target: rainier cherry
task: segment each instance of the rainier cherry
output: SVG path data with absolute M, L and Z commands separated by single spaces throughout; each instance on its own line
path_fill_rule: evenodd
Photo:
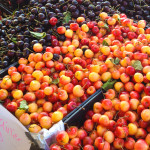
M 121 35 L 121 31 L 118 29 L 113 29 L 112 32 L 112 34 L 116 37 Z
M 134 148 L 134 150 L 148 150 L 149 146 L 148 145 L 145 141 L 146 140 L 140 139 L 135 143 Z
M 73 31 L 77 31 L 79 27 L 80 26 L 76 23 L 71 23 L 70 25 L 70 29 Z
M 67 144 L 69 140 L 69 137 L 67 133 L 68 132 L 62 131 L 58 133 L 56 137 L 56 139 L 58 143 L 58 144 L 63 145 Z

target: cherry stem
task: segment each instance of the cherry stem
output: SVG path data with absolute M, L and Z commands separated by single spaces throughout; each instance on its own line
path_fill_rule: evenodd
M 28 48 L 27 48 L 30 52 L 34 52 Z
M 117 114 L 118 116 L 119 110 L 114 117 L 114 120 L 118 119 L 117 118 Z
M 124 150 L 124 149 L 121 145 L 121 149 Z
M 41 22 L 35 19 L 34 19 L 37 23 L 42 24 Z
M 87 81 L 84 86 L 81 88 L 83 88 L 87 85 Z

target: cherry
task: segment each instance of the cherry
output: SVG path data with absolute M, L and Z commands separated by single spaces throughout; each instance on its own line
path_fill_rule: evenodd
M 91 47 L 91 50 L 95 53 L 99 52 L 99 46 L 95 44 L 94 43 Z
M 99 32 L 99 28 L 96 26 L 95 25 L 92 29 L 92 31 L 95 35 L 96 34 Z
M 84 78 L 81 82 L 81 85 L 84 89 L 88 89 L 92 84 L 90 80 L 88 78 Z
M 70 29 L 73 31 L 77 31 L 79 27 L 80 26 L 76 23 L 71 23 L 70 25 Z
M 121 33 L 120 29 L 113 29 L 112 32 L 112 34 L 116 37 L 121 35 Z
M 73 101 L 72 101 L 70 102 L 69 102 L 67 106 L 67 110 L 70 112 L 74 110 L 77 106 L 77 103 Z
M 92 22 L 88 22 L 87 25 L 89 28 L 93 28 L 94 27 L 94 23 Z
M 146 86 L 145 88 L 144 86 L 144 91 L 146 95 L 150 96 L 150 86 Z
M 59 46 L 59 41 L 57 39 L 53 39 L 52 41 L 51 39 L 52 46 L 55 46 L 53 47 L 58 46 Z
M 56 17 L 52 17 L 49 21 L 50 24 L 54 26 L 56 25 L 57 21 L 58 21 Z
M 132 76 L 135 74 L 135 68 L 131 66 L 128 66 L 125 71 L 126 71 L 126 74 Z

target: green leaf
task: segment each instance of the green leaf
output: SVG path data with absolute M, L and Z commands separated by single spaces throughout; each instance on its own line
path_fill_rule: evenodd
M 29 108 L 27 104 L 26 100 L 24 100 L 20 102 L 20 106 L 19 109 L 23 110 L 27 110 Z
M 118 18 L 118 22 L 121 23 L 121 20 L 119 16 Z
M 103 28 L 107 29 L 108 31 L 109 33 L 110 31 L 109 27 L 106 23 Z
M 62 13 L 64 14 L 63 23 L 69 23 L 69 22 L 71 19 L 71 14 L 69 11 Z
M 117 66 L 120 62 L 120 59 L 117 57 L 114 61 L 114 62 Z
M 41 33 L 35 32 L 30 31 L 31 36 L 36 38 L 37 39 L 41 39 L 45 37 L 46 35 L 46 33 L 45 32 Z
M 105 23 L 104 28 L 109 29 L 108 25 Z
M 113 64 L 118 65 L 120 63 L 120 59 L 117 57 L 114 59 L 110 59 Z
M 136 70 L 142 70 L 143 68 L 142 63 L 141 65 L 141 61 L 137 60 L 133 62 L 132 65 L 135 69 Z
M 19 9 L 15 9 L 12 13 L 13 17 L 15 14 L 15 12 Z
M 13 43 L 17 44 L 17 38 L 13 38 L 11 39 Z
M 102 45 L 105 46 L 109 46 L 109 44 L 104 40 L 103 39 Z
M 0 99 L 0 104 L 5 102 L 1 100 Z
M 104 89 L 106 92 L 108 89 L 112 89 L 114 86 L 114 85 L 117 81 L 118 80 L 113 80 L 109 79 L 106 83 L 103 84 L 102 89 Z
M 50 83 L 54 84 L 58 84 L 59 82 L 59 78 L 55 79 Z
M 17 38 L 13 38 L 11 39 L 17 41 Z

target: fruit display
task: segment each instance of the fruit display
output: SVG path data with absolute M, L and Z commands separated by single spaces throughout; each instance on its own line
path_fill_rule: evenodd
M 28 58 L 20 58 L 18 68 L 14 67 L 10 67 L 8 70 L 8 74 L 1 80 L 0 87 L 0 100 L 5 103 L 2 104 L 19 119 L 22 124 L 26 126 L 29 125 L 29 132 L 39 132 L 43 128 L 49 129 L 53 123 L 57 123 L 59 121 L 70 112 L 80 105 L 84 101 L 91 95 L 95 93 L 97 89 L 101 88 L 102 84 L 103 84 L 99 73 L 102 68 L 95 62 L 99 62 L 96 57 L 98 52 L 96 49 L 91 50 L 86 48 L 84 43 L 79 44 L 81 39 L 83 39 L 82 36 L 86 36 L 88 27 L 85 23 L 81 27 L 82 31 L 80 31 L 79 23 L 70 23 L 70 29 L 66 29 L 63 25 L 57 28 L 57 32 L 60 34 L 65 34 L 64 36 L 68 39 L 63 42 L 60 41 L 59 46 L 51 47 L 46 47 L 46 52 L 42 53 L 44 47 L 39 43 L 33 44 L 33 50 L 37 53 L 31 53 Z M 83 17 L 77 18 L 77 22 L 85 21 Z M 103 76 L 102 80 L 106 81 L 109 80 L 104 77 Z M 91 36 L 91 42 L 94 37 L 95 36 Z M 75 31 L 78 30 L 78 31 L 75 35 Z M 88 65 L 91 68 L 87 68 Z M 59 55 L 62 53 L 64 55 Z
M 57 150 L 66 149 L 74 150 L 77 149 L 81 149 L 85 150 L 88 149 L 92 150 L 96 149 L 101 150 L 125 149 L 132 150 L 148 150 L 150 145 L 149 140 L 150 102 L 150 92 L 149 94 L 150 87 L 149 83 L 150 77 L 150 63 L 149 59 L 150 51 L 150 30 L 148 29 L 144 30 L 146 24 L 146 20 L 141 20 L 135 23 L 124 14 L 114 14 L 111 18 L 107 13 L 103 12 L 99 14 L 101 21 L 88 22 L 87 24 L 81 24 L 81 22 L 85 20 L 81 17 L 77 18 L 77 23 L 71 23 L 70 26 L 69 32 L 65 31 L 64 33 L 67 38 L 77 39 L 81 45 L 79 45 L 82 54 L 76 56 L 76 49 L 73 51 L 68 51 L 73 53 L 73 60 L 78 59 L 75 57 L 80 57 L 87 62 L 92 59 L 92 64 L 88 64 L 86 68 L 89 72 L 88 77 L 93 83 L 97 79 L 105 84 L 101 87 L 106 91 L 104 94 L 105 98 L 93 105 L 93 110 L 89 111 L 86 116 L 86 119 L 81 128 L 74 126 L 67 127 L 66 131 L 62 131 L 57 134 L 56 139 L 57 143 L 55 143 L 50 146 L 50 150 L 59 149 Z M 56 30 L 59 32 L 60 27 Z
M 48 130 L 55 124 L 68 115 L 68 119 L 72 115 L 71 112 L 85 103 L 100 89 L 103 91 L 103 98 L 93 104 L 93 109 L 87 111 L 82 124 L 78 125 L 74 124 L 66 127 L 66 131 L 59 132 L 56 137 L 56 143 L 50 144 L 50 150 L 92 150 L 96 149 L 101 150 L 118 150 L 122 149 L 133 150 L 149 150 L 150 140 L 150 108 L 150 47 L 149 6 L 149 0 L 140 1 L 136 0 L 131 1 L 115 0 L 106 1 L 102 0 L 30 0 L 29 5 L 21 9 L 14 12 L 12 16 L 5 18 L 0 21 L 0 69 L 5 68 L 18 60 L 18 65 L 9 67 L 8 72 L 4 77 L 2 71 L 0 73 L 3 78 L 0 78 L 0 103 L 9 111 L 32 133 L 38 133 L 44 128 Z
M 134 0 L 130 2 L 119 0 L 108 0 L 110 1 L 101 0 L 95 1 L 97 0 L 67 0 L 69 1 L 61 0 L 30 0 L 29 5 L 26 5 L 21 9 L 14 12 L 10 17 L 4 18 L 0 24 L 0 58 L 1 56 L 0 64 L 0 68 L 2 69 L 17 61 L 21 57 L 27 57 L 32 51 L 34 43 L 41 43 L 44 47 L 44 52 L 47 45 L 48 46 L 55 46 L 58 44 L 58 40 L 65 41 L 65 36 L 56 32 L 56 28 L 61 25 L 63 25 L 68 29 L 70 25 L 77 17 L 81 16 L 85 18 L 85 24 L 89 21 L 99 20 L 98 14 L 102 11 L 106 12 L 110 15 L 112 15 L 116 12 L 120 12 L 127 13 L 128 17 L 138 20 L 145 19 L 149 22 L 150 16 L 149 14 L 150 10 L 150 6 L 149 8 L 150 1 L 146 0 L 142 1 Z M 57 41 L 53 41 L 52 38 L 53 35 L 57 37 Z M 17 2 L 20 3 L 24 4 L 23 0 Z M 12 5 L 14 2 L 16 7 L 16 2 L 11 1 Z M 25 0 L 26 4 L 29 2 Z M 7 3 L 8 1 L 4 2 Z
M 56 139 L 57 143 L 53 143 L 50 147 L 50 150 L 56 150 L 54 149 L 60 150 L 64 150 L 68 148 L 70 150 L 79 149 L 88 150 L 92 150 L 96 149 L 101 150 L 115 150 L 119 149 L 136 150 L 148 150 L 149 146 L 149 135 L 144 128 L 149 128 L 148 123 L 149 122 L 146 122 L 141 119 L 138 125 L 137 120 L 137 116 L 136 112 L 132 109 L 125 112 L 122 111 L 116 112 L 115 106 L 116 102 L 114 103 L 115 100 L 111 99 L 104 99 L 102 100 L 94 103 L 93 108 L 93 110 L 89 110 L 83 118 L 81 114 L 81 116 L 78 118 L 82 117 L 79 121 L 75 122 L 76 120 L 71 121 L 73 120 L 70 119 L 72 125 L 74 121 L 75 126 L 68 126 L 69 121 L 65 122 L 66 126 L 66 131 L 62 131 L 60 132 L 56 135 Z M 106 92 L 106 96 L 107 95 L 111 93 Z M 115 93 L 114 89 L 108 89 L 110 90 L 114 90 Z M 79 112 L 80 114 L 83 112 Z M 83 122 L 82 126 L 81 122 Z M 79 123 L 78 125 L 76 124 Z
M 28 58 L 20 58 L 18 68 L 12 67 L 8 69 L 8 74 L 1 80 L 0 87 L 0 99 L 5 107 L 17 117 L 24 126 L 29 125 L 29 132 L 39 132 L 43 128 L 49 129 L 53 123 L 57 123 L 59 121 L 69 112 L 77 107 L 98 89 L 102 87 L 107 91 L 105 95 L 106 99 L 99 103 L 95 110 L 104 118 L 98 119 L 102 128 L 107 126 L 114 117 L 120 120 L 122 118 L 117 118 L 119 116 L 123 117 L 125 115 L 129 113 L 134 118 L 123 119 L 123 124 L 135 123 L 134 126 L 140 120 L 148 125 L 147 121 L 149 121 L 148 97 L 144 96 L 149 94 L 149 86 L 148 84 L 150 79 L 149 70 L 149 62 L 148 58 L 150 49 L 149 45 L 150 39 L 149 29 L 145 30 L 146 22 L 141 20 L 136 24 L 124 14 L 119 15 L 115 13 L 111 18 L 107 13 L 103 12 L 99 14 L 101 21 L 91 21 L 86 24 L 81 23 L 86 19 L 83 17 L 78 17 L 75 23 L 70 23 L 70 29 L 66 29 L 64 25 L 57 28 L 57 32 L 65 36 L 66 40 L 64 42 L 60 41 L 59 46 L 51 47 L 46 47 L 46 51 L 42 54 L 43 46 L 39 43 L 33 44 L 33 50 L 37 53 L 31 53 Z M 127 137 L 129 131 L 128 127 L 124 127 L 120 132 L 127 136 L 119 136 L 118 138 Z M 145 139 L 146 130 L 142 128 L 136 138 L 144 137 Z M 107 90 L 107 88 L 114 85 L 114 89 Z M 139 118 L 135 115 L 139 113 Z M 145 88 L 143 84 L 147 84 Z M 94 122 L 92 126 L 94 128 Z M 111 109 L 113 113 L 110 112 Z
M 98 14 L 102 11 L 106 12 L 112 16 L 115 12 L 121 12 L 126 13 L 128 17 L 138 20 L 145 19 L 149 22 L 150 16 L 149 11 L 150 13 L 150 6 L 149 8 L 150 1 L 148 0 L 141 1 L 135 0 L 131 1 L 131 2 L 119 0 L 108 0 L 110 1 L 101 0 L 95 1 L 97 0 L 67 0 L 69 1 L 61 0 L 30 0 L 29 5 L 26 5 L 21 9 L 14 12 L 10 17 L 4 18 L 0 24 L 0 34 L 1 32 L 0 41 L 0 58 L 1 56 L 0 64 L 0 68 L 2 69 L 17 61 L 21 57 L 27 57 L 32 51 L 33 45 L 36 43 L 41 43 L 44 47 L 44 51 L 47 46 L 55 46 L 58 42 L 52 41 L 52 35 L 56 36 L 58 40 L 65 41 L 65 36 L 57 33 L 56 28 L 61 25 L 64 25 L 68 29 L 70 25 L 77 17 L 81 16 L 85 18 L 85 24 L 89 21 L 99 20 Z M 25 4 L 22 0 L 17 2 Z M 15 2 L 11 1 L 12 5 Z M 25 0 L 26 4 L 29 2 Z M 7 3 L 8 1 L 4 2 Z
M 56 30 L 58 26 L 63 25 L 68 29 L 70 24 L 75 21 L 73 20 L 80 16 L 84 17 L 87 20 L 92 20 L 99 19 L 99 17 L 96 18 L 102 9 L 107 12 L 110 12 L 112 15 L 115 11 L 109 7 L 110 3 L 99 1 L 67 0 L 69 1 L 61 0 L 30 0 L 29 5 L 23 7 L 25 8 L 15 11 L 12 15 L 5 18 L 0 23 L 0 58 L 1 56 L 0 65 L 1 69 L 17 61 L 21 57 L 27 57 L 32 51 L 34 43 L 41 43 L 44 47 L 44 52 L 47 45 L 48 46 L 58 46 L 58 40 L 65 41 L 65 36 L 61 34 L 58 34 Z M 53 40 L 53 35 L 57 37 L 57 39 Z

